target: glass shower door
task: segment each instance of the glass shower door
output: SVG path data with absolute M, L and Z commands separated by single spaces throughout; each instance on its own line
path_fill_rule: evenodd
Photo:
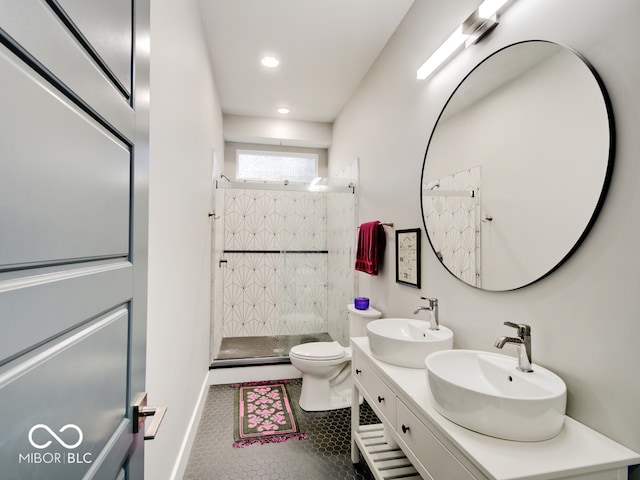
M 326 240 L 327 210 L 326 192 L 288 191 L 281 196 L 278 210 L 282 217 L 283 224 L 281 242 L 282 290 L 282 300 L 280 304 L 280 315 L 279 334 L 283 336 L 296 336 L 303 337 L 327 332 L 327 272 L 328 254 Z
M 213 269 L 212 346 L 214 360 L 244 358 L 287 357 L 291 346 L 309 341 L 329 341 L 329 271 L 330 255 L 327 244 L 328 198 L 335 193 L 309 191 L 307 186 L 218 182 L 218 204 L 223 207 L 214 227 Z M 349 195 L 353 199 L 353 190 L 343 188 Z M 349 230 L 356 231 L 353 221 Z

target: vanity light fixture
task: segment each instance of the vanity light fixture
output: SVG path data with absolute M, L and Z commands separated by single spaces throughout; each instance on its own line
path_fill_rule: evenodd
M 449 37 L 424 63 L 417 71 L 417 79 L 421 80 L 426 78 L 430 75 L 452 55 L 466 42 L 465 49 L 477 42 L 494 28 L 498 23 L 497 12 L 511 0 L 485 0 Z
M 278 59 L 272 56 L 266 56 L 261 59 L 261 64 L 265 67 L 269 68 L 273 68 L 277 67 L 280 63 Z

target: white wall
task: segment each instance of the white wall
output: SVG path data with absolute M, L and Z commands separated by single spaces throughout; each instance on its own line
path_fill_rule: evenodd
M 158 0 L 151 4 L 151 92 L 150 157 L 149 298 L 148 319 L 147 388 L 150 405 L 168 405 L 168 411 L 157 438 L 146 443 L 146 478 L 157 480 L 172 478 L 175 472 L 193 415 L 206 388 L 209 359 L 210 303 L 210 247 L 211 229 L 208 215 L 210 199 L 213 150 L 223 157 L 222 116 L 203 39 L 196 0 L 176 2 Z
M 330 174 L 344 168 L 347 159 L 360 158 L 360 222 L 376 219 L 395 222 L 395 228 L 423 227 L 420 209 L 420 171 L 429 135 L 447 98 L 468 71 L 491 52 L 514 42 L 531 39 L 551 40 L 573 48 L 586 57 L 600 75 L 611 97 L 616 125 L 617 152 L 610 192 L 597 222 L 583 245 L 558 271 L 534 285 L 512 292 L 485 292 L 469 287 L 447 273 L 437 260 L 424 236 L 421 292 L 395 283 L 394 238 L 390 231 L 383 274 L 376 278 L 359 273 L 359 294 L 370 297 L 373 305 L 389 316 L 410 316 L 412 308 L 420 304 L 420 294 L 440 298 L 441 320 L 455 331 L 455 347 L 493 350 L 494 339 L 512 332 L 502 324 L 508 320 L 532 325 L 534 361 L 562 375 L 569 388 L 568 412 L 572 417 L 640 452 L 640 385 L 638 381 L 640 324 L 637 298 L 640 291 L 640 257 L 637 253 L 640 223 L 637 207 L 640 203 L 640 137 L 637 133 L 640 121 L 640 68 L 636 50 L 640 40 L 640 3 L 635 0 L 614 0 L 604 7 L 597 2 L 541 0 L 515 0 L 491 35 L 474 47 L 462 52 L 428 81 L 416 81 L 415 70 L 481 1 L 461 0 L 454 2 L 416 0 L 411 10 L 334 125 L 333 144 L 330 154 Z
M 302 121 L 283 119 L 275 119 L 225 114 L 224 119 L 224 133 L 226 141 L 249 143 L 283 145 L 316 148 L 327 148 L 331 143 L 331 124 L 320 122 Z

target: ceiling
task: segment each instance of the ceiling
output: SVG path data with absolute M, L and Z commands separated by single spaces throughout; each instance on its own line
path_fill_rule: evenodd
M 203 19 L 212 62 L 215 80 L 223 112 L 227 114 L 323 122 L 333 122 L 395 30 L 414 0 L 201 0 Z M 281 64 L 273 70 L 260 65 L 260 59 L 267 55 L 278 57 Z M 276 112 L 279 107 L 287 107 L 291 112 L 285 116 Z

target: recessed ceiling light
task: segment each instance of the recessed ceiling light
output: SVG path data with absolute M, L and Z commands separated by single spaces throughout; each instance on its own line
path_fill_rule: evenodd
M 279 108 L 278 111 L 278 113 L 283 114 L 287 114 L 291 111 L 287 108 Z
M 274 68 L 278 66 L 280 61 L 276 58 L 271 56 L 266 56 L 261 59 L 261 64 L 266 67 L 270 68 Z

